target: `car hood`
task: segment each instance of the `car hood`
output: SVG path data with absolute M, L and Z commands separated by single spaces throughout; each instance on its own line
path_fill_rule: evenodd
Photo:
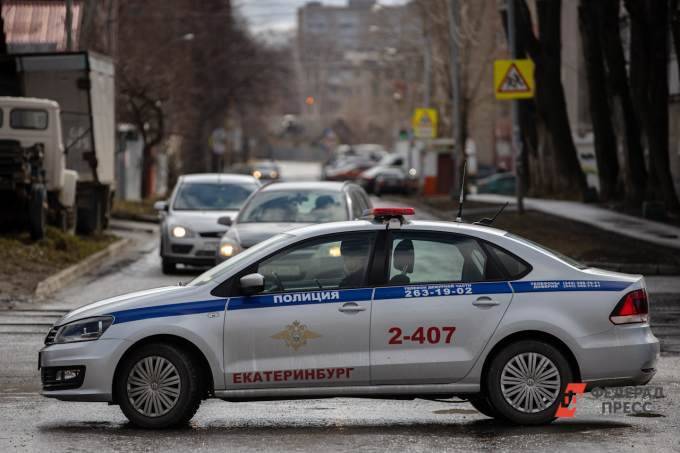
M 232 240 L 239 244 L 242 248 L 248 248 L 275 235 L 289 231 L 293 229 L 310 225 L 313 223 L 238 223 L 231 228 L 225 236 L 224 239 Z
M 170 226 L 179 225 L 197 232 L 212 232 L 225 231 L 229 228 L 216 222 L 220 217 L 227 216 L 235 219 L 239 211 L 234 210 L 228 211 L 172 211 L 166 221 Z
M 61 325 L 73 321 L 89 317 L 103 315 L 122 310 L 155 305 L 155 300 L 163 300 L 164 302 L 170 299 L 175 299 L 176 296 L 181 299 L 195 288 L 178 286 L 168 286 L 124 294 L 99 301 L 83 306 L 72 311 L 63 316 L 56 324 Z M 158 297 L 162 295 L 162 299 Z

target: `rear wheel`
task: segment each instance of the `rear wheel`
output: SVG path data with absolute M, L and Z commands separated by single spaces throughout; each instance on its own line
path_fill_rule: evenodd
M 29 204 L 29 228 L 31 239 L 36 240 L 42 239 L 45 235 L 47 219 L 46 194 L 44 187 L 41 185 L 37 185 L 32 189 Z
M 201 403 L 201 378 L 197 371 L 201 368 L 196 365 L 186 351 L 171 345 L 159 343 L 150 343 L 132 352 L 123 362 L 115 383 L 118 402 L 125 416 L 135 425 L 142 428 L 158 429 L 184 425 L 193 417 Z
M 555 419 L 555 413 L 567 384 L 573 381 L 573 373 L 567 360 L 562 352 L 552 345 L 541 341 L 529 340 L 522 340 L 505 347 L 491 361 L 486 378 L 486 389 L 490 404 L 500 416 L 514 423 L 535 425 L 549 423 Z

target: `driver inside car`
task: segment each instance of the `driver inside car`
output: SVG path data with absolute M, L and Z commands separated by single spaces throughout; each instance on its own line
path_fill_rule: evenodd
M 345 277 L 339 282 L 339 288 L 348 288 L 360 286 L 363 282 L 365 270 L 366 260 L 369 244 L 366 240 L 358 239 L 348 239 L 341 242 L 341 254 L 343 261 L 343 265 L 345 273 Z

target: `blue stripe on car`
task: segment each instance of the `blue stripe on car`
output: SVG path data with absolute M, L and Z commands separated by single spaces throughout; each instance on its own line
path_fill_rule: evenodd
M 245 297 L 232 297 L 227 301 L 223 299 L 163 305 L 125 310 L 111 313 L 114 317 L 114 324 L 146 319 L 222 311 L 226 308 L 228 311 L 250 309 L 364 301 L 409 298 L 516 293 L 544 292 L 599 291 L 620 291 L 630 286 L 631 282 L 586 280 L 551 280 L 547 281 L 530 281 L 428 284 L 389 287 L 350 289 L 323 290 L 260 295 Z
M 360 301 L 371 300 L 373 290 L 369 288 L 362 288 L 364 289 L 328 290 L 310 291 L 246 297 L 235 297 L 230 299 L 227 308 L 228 311 L 236 310 L 277 307 L 303 305 Z
M 226 302 L 226 299 L 214 299 L 212 300 L 163 305 L 124 310 L 111 313 L 114 317 L 114 324 L 153 318 L 163 317 L 178 316 L 212 312 L 224 311 Z

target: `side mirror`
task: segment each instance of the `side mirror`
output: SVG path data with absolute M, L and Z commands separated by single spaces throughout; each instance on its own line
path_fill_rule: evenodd
M 243 294 L 248 296 L 256 294 L 262 292 L 264 289 L 264 276 L 258 273 L 253 273 L 244 276 L 240 278 L 240 286 Z
M 217 223 L 221 225 L 227 226 L 231 226 L 232 224 L 232 220 L 230 216 L 223 216 L 219 218 L 218 217 Z
M 160 211 L 167 211 L 168 209 L 168 203 L 165 201 L 156 201 L 153 206 L 155 210 Z

